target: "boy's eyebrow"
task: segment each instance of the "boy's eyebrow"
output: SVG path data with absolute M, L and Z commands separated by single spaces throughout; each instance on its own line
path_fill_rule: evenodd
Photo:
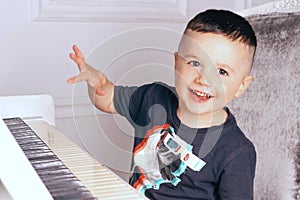
M 190 58 L 198 60 L 202 60 L 197 56 L 188 54 L 186 55 L 180 55 L 182 58 L 187 59 L 185 58 Z

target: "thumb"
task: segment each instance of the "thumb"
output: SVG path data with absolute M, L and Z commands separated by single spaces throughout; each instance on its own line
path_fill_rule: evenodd
M 95 90 L 96 94 L 100 96 L 104 96 L 106 93 L 104 89 L 98 86 L 97 86 Z

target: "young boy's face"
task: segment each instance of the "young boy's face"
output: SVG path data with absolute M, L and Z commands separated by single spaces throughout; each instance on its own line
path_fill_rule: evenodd
M 200 115 L 216 113 L 224 108 L 233 98 L 238 97 L 243 93 L 251 82 L 253 78 L 249 74 L 252 65 L 254 49 L 238 41 L 233 41 L 221 35 L 210 33 L 201 33 L 190 30 L 188 30 L 181 42 L 179 50 L 175 55 L 175 85 L 177 93 L 179 97 L 179 108 L 180 112 L 186 115 Z

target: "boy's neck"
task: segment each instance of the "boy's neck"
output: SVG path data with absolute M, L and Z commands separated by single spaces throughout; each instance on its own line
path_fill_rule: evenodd
M 177 110 L 177 115 L 181 122 L 182 123 L 187 126 L 193 128 L 208 128 L 213 126 L 217 126 L 221 125 L 225 123 L 228 117 L 228 113 L 223 109 L 222 109 L 212 112 L 199 115 L 188 113 L 180 112 L 178 108 Z

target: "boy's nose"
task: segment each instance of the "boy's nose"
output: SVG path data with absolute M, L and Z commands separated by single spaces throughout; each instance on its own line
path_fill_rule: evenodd
M 206 67 L 202 67 L 200 70 L 196 70 L 196 74 L 197 73 L 195 78 L 195 82 L 201 85 L 206 86 L 210 86 L 211 84 L 210 80 L 212 76 L 211 72 L 208 70 L 204 68 Z

